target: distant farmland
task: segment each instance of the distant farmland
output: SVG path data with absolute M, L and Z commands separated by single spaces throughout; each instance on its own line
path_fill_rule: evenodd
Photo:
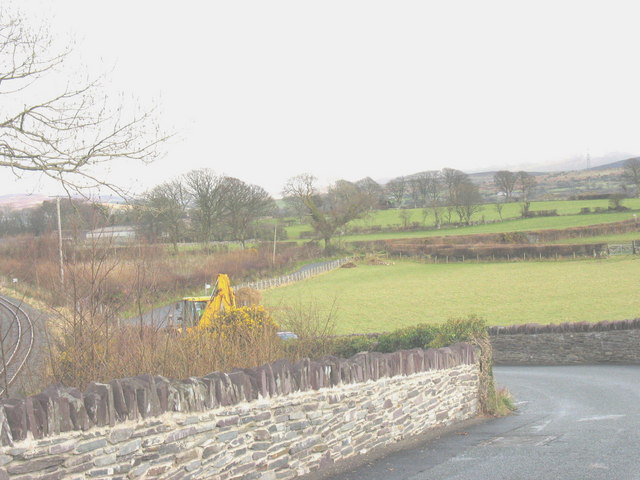
M 400 227 L 402 220 L 399 213 L 404 212 L 410 215 L 409 223 L 418 222 L 431 230 L 383 232 L 373 233 L 346 233 L 340 240 L 344 242 L 364 240 L 376 240 L 392 238 L 411 238 L 435 235 L 484 233 L 564 228 L 633 219 L 633 211 L 578 214 L 582 208 L 590 208 L 593 212 L 596 208 L 607 210 L 608 200 L 581 200 L 579 201 L 548 201 L 531 203 L 531 211 L 548 210 L 556 210 L 560 216 L 530 218 L 524 219 L 520 218 L 521 203 L 504 204 L 502 214 L 504 222 L 483 224 L 466 227 L 455 227 L 444 223 L 441 230 L 433 230 L 434 219 L 432 209 L 423 218 L 422 209 L 392 209 L 375 211 L 363 219 L 350 222 L 349 226 L 361 229 Z M 473 220 L 479 223 L 483 219 L 488 222 L 496 222 L 500 218 L 494 204 L 485 204 Z M 299 239 L 301 234 L 313 231 L 309 224 L 296 224 L 286 228 L 290 240 Z M 640 199 L 624 199 L 622 204 L 633 210 L 640 210 Z M 452 220 L 458 218 L 453 213 Z
M 337 307 L 337 333 L 361 333 L 387 331 L 398 327 L 420 323 L 442 322 L 451 317 L 475 314 L 484 317 L 492 326 L 533 322 L 544 323 L 615 320 L 640 316 L 640 258 L 620 257 L 599 260 L 559 261 L 504 263 L 428 264 L 401 262 L 388 266 L 374 266 L 364 265 L 351 269 L 342 269 L 296 284 L 265 292 L 265 304 L 278 309 L 294 304 L 314 302 L 321 308 L 329 309 L 335 299 Z

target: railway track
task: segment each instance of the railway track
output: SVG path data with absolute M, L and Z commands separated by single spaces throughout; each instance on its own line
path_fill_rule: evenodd
M 25 366 L 33 351 L 34 339 L 34 327 L 33 322 L 21 305 L 0 296 L 0 338 L 1 342 L 0 349 L 0 390 L 0 396 L 5 395 L 6 391 L 15 381 Z

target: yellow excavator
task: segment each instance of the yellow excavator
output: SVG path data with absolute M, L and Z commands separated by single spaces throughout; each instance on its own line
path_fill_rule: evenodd
M 229 312 L 237 308 L 235 295 L 233 291 L 229 277 L 225 274 L 218 274 L 211 296 L 206 296 L 184 297 L 179 308 L 182 312 L 177 315 L 181 322 L 180 330 L 187 331 L 195 327 L 204 328 L 211 326 L 215 320 L 215 317 L 221 313 Z M 277 331 L 278 338 L 285 340 L 297 339 L 299 337 L 295 333 L 287 331 Z
M 228 312 L 236 307 L 236 301 L 229 277 L 225 274 L 218 274 L 211 296 L 206 296 L 184 297 L 181 304 L 181 311 L 182 329 L 192 328 L 197 326 L 202 327 L 210 326 L 215 316 L 222 312 Z

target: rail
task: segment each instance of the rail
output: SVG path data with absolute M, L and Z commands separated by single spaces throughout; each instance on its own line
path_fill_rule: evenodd
M 9 355 L 0 367 L 0 374 L 6 378 L 4 387 L 0 389 L 0 396 L 5 394 L 23 369 L 33 350 L 34 340 L 34 328 L 32 320 L 26 312 L 21 306 L 10 301 L 0 296 L 0 309 L 8 312 L 11 319 L 5 333 L 0 331 L 0 339 L 3 345 L 8 338 L 13 328 L 15 332 L 15 341 L 12 347 Z

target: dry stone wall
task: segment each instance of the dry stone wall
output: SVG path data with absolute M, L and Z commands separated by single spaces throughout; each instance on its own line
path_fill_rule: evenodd
M 505 327 L 491 327 L 489 331 L 493 349 L 494 363 L 506 365 L 563 365 L 613 363 L 626 364 L 640 364 L 640 319 L 612 322 L 587 323 L 585 322 L 544 325 L 528 324 Z
M 426 431 L 475 416 L 478 411 L 479 370 L 477 353 L 470 345 L 458 344 L 451 347 L 435 350 L 416 349 L 389 354 L 361 353 L 349 359 L 327 357 L 317 362 L 306 360 L 293 364 L 282 361 L 256 368 L 179 381 L 170 381 L 161 377 L 145 376 L 92 385 L 84 392 L 55 385 L 41 394 L 22 399 L 4 400 L 0 405 L 0 480 L 116 478 L 126 479 L 286 479 L 320 469 L 327 465 Z

